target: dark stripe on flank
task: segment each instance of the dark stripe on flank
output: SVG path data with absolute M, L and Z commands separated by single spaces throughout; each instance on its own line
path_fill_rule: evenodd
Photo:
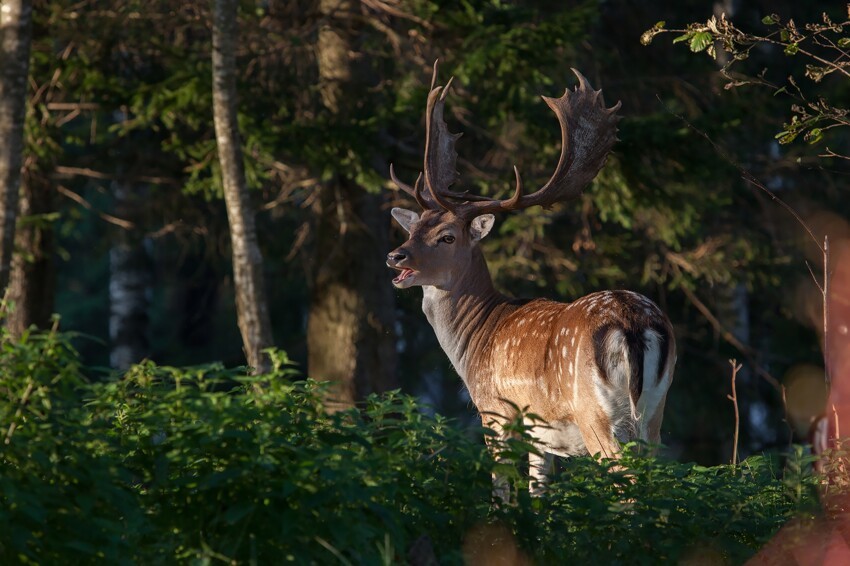
M 594 347 L 595 357 L 595 361 L 602 381 L 608 383 L 610 378 L 607 374 L 607 353 L 605 350 L 605 340 L 609 332 L 612 328 L 613 324 L 606 324 L 599 327 L 594 333 L 592 338 Z
M 656 378 L 656 383 L 660 383 L 661 379 L 665 372 L 670 354 L 669 350 L 670 346 L 670 337 L 668 332 L 664 325 L 653 329 L 659 335 L 659 353 L 658 368 Z

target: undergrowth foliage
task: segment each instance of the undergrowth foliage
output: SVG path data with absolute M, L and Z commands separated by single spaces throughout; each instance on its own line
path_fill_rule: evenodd
M 3 337 L 0 369 L 0 563 L 176 562 L 270 562 L 366 564 L 404 563 L 412 546 L 432 551 L 441 563 L 459 563 L 482 556 L 503 542 L 469 535 L 496 523 L 518 552 L 541 564 L 594 561 L 631 564 L 678 560 L 707 549 L 735 563 L 748 558 L 791 517 L 814 514 L 816 498 L 809 460 L 801 449 L 786 456 L 758 456 L 735 466 L 704 467 L 643 457 L 639 446 L 628 447 L 619 469 L 586 457 L 567 460 L 543 498 L 530 499 L 522 466 L 494 462 L 480 438 L 489 431 L 463 429 L 439 416 L 428 416 L 412 397 L 395 393 L 371 397 L 362 408 L 328 415 L 322 410 L 320 385 L 300 380 L 283 352 L 273 352 L 274 370 L 263 377 L 247 377 L 244 370 L 212 365 L 187 368 L 160 367 L 147 362 L 104 380 L 92 381 L 63 333 L 26 334 L 18 343 Z M 491 502 L 491 472 L 497 469 L 511 480 L 517 503 L 498 507 Z M 530 446 L 517 423 L 517 436 L 504 447 L 513 461 L 520 462 Z

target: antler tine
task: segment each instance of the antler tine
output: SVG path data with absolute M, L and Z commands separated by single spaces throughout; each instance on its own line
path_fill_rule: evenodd
M 455 142 L 462 134 L 456 134 L 450 133 L 444 119 L 444 111 L 445 103 L 453 78 L 449 80 L 445 86 L 436 86 L 439 61 L 435 61 L 431 84 L 432 88 L 428 97 L 426 111 L 426 138 L 424 162 L 424 180 L 429 199 L 444 209 L 451 211 L 456 210 L 457 206 L 449 198 L 463 198 L 463 194 L 450 191 L 449 187 L 457 181 L 459 177 L 456 168 L 457 154 L 455 148 Z
M 422 188 L 423 174 L 420 172 L 413 187 L 405 183 L 398 178 L 395 173 L 393 164 L 390 164 L 390 176 L 392 181 L 402 190 L 409 195 L 413 197 L 423 210 L 433 209 L 434 205 L 428 202 L 422 192 Z
M 568 88 L 564 95 L 558 99 L 544 97 L 544 100 L 557 116 L 561 127 L 562 147 L 558 165 L 550 180 L 540 189 L 523 200 L 525 206 L 543 205 L 547 206 L 559 201 L 571 200 L 580 196 L 583 190 L 595 177 L 604 164 L 611 149 L 616 141 L 619 101 L 613 108 L 605 108 L 600 90 L 594 91 L 585 77 L 575 69 L 571 69 L 580 82 L 571 93 Z
M 548 206 L 556 202 L 571 200 L 580 196 L 583 190 L 599 172 L 616 140 L 619 102 L 613 107 L 606 108 L 600 91 L 593 90 L 586 78 L 578 70 L 572 69 L 580 82 L 572 92 L 568 88 L 561 98 L 542 97 L 558 118 L 561 130 L 561 152 L 555 172 L 543 187 L 529 195 L 522 195 L 522 181 L 516 168 L 517 187 L 514 195 L 509 199 L 464 203 L 456 213 L 469 217 L 496 212 L 522 209 L 537 205 Z
M 439 58 L 436 58 L 433 64 L 432 73 L 432 78 L 430 87 L 429 92 L 435 89 L 438 76 L 439 64 Z
M 415 195 L 414 194 L 414 188 L 400 180 L 396 175 L 394 169 L 394 165 L 391 163 L 389 167 L 389 171 L 391 180 L 402 190 L 411 196 Z
M 423 174 L 420 172 L 418 176 L 414 185 L 413 191 L 413 195 L 415 199 L 422 209 L 426 210 L 430 208 L 433 208 L 424 197 L 422 192 L 423 180 Z
M 426 137 L 424 163 L 424 178 L 421 172 L 413 187 L 403 182 L 396 176 L 393 164 L 390 164 L 390 178 L 402 191 L 414 197 L 423 210 L 443 208 L 447 210 L 453 210 L 455 206 L 448 198 L 461 199 L 467 198 L 465 193 L 451 192 L 447 188 L 457 180 L 458 175 L 455 170 L 457 154 L 454 150 L 454 143 L 460 134 L 450 134 L 443 119 L 443 109 L 452 78 L 445 87 L 436 85 L 439 67 L 439 59 L 434 62 L 431 84 L 426 109 Z

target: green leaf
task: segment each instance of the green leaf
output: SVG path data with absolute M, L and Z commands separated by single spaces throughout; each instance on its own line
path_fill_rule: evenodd
M 804 137 L 805 141 L 810 144 L 815 144 L 821 141 L 823 137 L 823 133 L 822 129 L 818 128 L 814 128 L 808 132 Z
M 761 20 L 763 24 L 768 25 L 774 25 L 778 23 L 779 19 L 777 15 L 776 14 L 773 14 L 766 16 Z
M 713 38 L 710 32 L 698 32 L 693 35 L 690 41 L 690 48 L 692 52 L 696 53 L 705 50 L 708 46 L 712 44 Z
M 784 131 L 775 135 L 775 139 L 777 139 L 778 143 L 784 145 L 792 142 L 796 138 L 798 134 L 795 132 L 788 131 Z
M 792 44 L 787 45 L 784 51 L 785 54 L 791 56 L 795 55 L 799 51 L 799 47 L 796 43 L 792 43 Z
M 850 46 L 850 38 L 840 38 L 837 43 L 838 43 L 838 46 L 844 48 Z
M 691 38 L 692 34 L 691 33 L 687 33 L 678 37 L 673 40 L 673 43 L 677 43 L 688 40 Z

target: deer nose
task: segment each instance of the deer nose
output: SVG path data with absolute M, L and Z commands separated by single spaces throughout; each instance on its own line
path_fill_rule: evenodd
M 388 254 L 388 261 L 390 261 L 398 263 L 407 258 L 407 254 L 403 252 L 397 251 L 393 251 Z

